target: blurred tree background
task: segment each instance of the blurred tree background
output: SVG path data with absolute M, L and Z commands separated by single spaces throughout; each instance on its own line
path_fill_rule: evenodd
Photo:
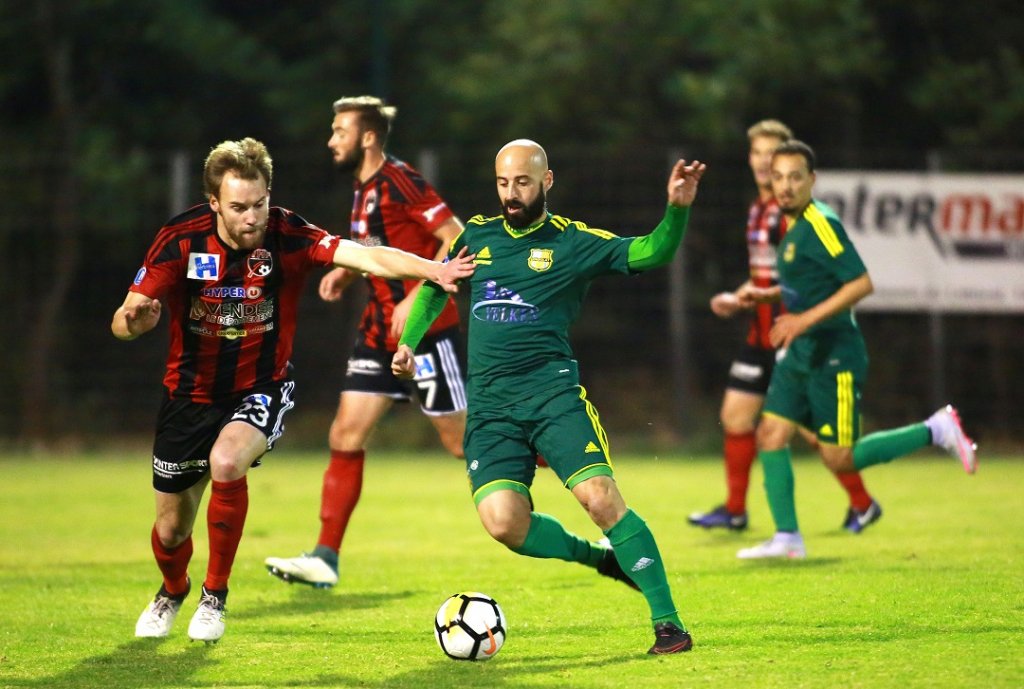
M 780 117 L 817 148 L 824 167 L 922 169 L 940 159 L 945 169 L 1021 171 L 1024 148 L 1024 13 L 1010 0 L 954 5 L 936 0 L 646 0 L 480 0 L 476 1 L 378 0 L 285 3 L 262 0 L 9 0 L 0 7 L 0 189 L 4 198 L 0 236 L 5 268 L 0 295 L 9 312 L 0 331 L 1 439 L 37 445 L 125 431 L 149 432 L 166 344 L 159 333 L 127 346 L 113 340 L 106 328 L 158 226 L 175 211 L 174 200 L 199 203 L 201 160 L 216 142 L 253 135 L 267 143 L 277 162 L 273 200 L 336 232 L 347 226 L 349 182 L 332 173 L 326 151 L 332 100 L 342 95 L 378 93 L 400 108 L 389 150 L 423 167 L 461 217 L 496 210 L 491 180 L 493 152 L 508 139 L 528 135 L 548 146 L 556 176 L 554 209 L 610 229 L 646 231 L 660 216 L 664 170 L 671 152 L 712 162 L 687 246 L 688 306 L 706 318 L 706 297 L 742 279 L 744 206 L 752 191 L 745 166 L 747 125 L 766 116 Z M 951 359 L 997 361 L 987 378 L 1003 396 L 992 405 L 979 393 L 975 408 L 993 436 L 1012 434 L 1019 385 L 1020 317 L 967 323 L 987 335 Z M 696 320 L 690 335 L 697 371 L 685 383 L 695 421 L 711 425 L 739 328 Z M 343 315 L 318 303 L 311 292 L 303 306 L 296 357 L 307 356 L 310 380 L 339 379 L 357 303 Z M 587 352 L 597 363 L 610 399 L 636 389 L 671 407 L 671 391 L 662 397 L 635 379 L 658 381 L 653 357 L 617 374 L 609 368 L 621 351 Z M 617 329 L 664 344 L 663 331 L 596 308 L 584 336 Z M 311 393 L 311 406 L 332 413 L 336 383 Z M 665 290 L 664 278 L 643 277 L 641 299 Z M 186 164 L 190 188 L 175 193 L 173 167 Z M 915 419 L 930 409 L 903 407 L 905 400 L 883 409 Z M 905 336 L 880 316 L 878 342 Z M 599 399 L 626 422 L 637 423 L 625 405 Z M 611 299 L 623 288 L 596 288 L 591 300 Z

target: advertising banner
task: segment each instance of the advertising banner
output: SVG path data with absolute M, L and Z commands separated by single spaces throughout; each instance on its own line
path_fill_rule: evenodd
M 819 170 L 813 196 L 835 209 L 870 272 L 876 291 L 857 307 L 862 310 L 994 313 L 1024 313 L 1024 176 L 991 174 L 901 173 L 864 171 Z

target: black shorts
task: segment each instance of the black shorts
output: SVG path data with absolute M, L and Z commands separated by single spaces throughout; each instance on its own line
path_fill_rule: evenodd
M 414 380 L 408 381 L 397 378 L 390 369 L 394 353 L 366 346 L 360 337 L 349 359 L 342 391 L 383 395 L 399 401 L 410 401 L 414 390 L 418 396 L 423 412 L 429 415 L 442 415 L 464 410 L 466 406 L 466 397 L 461 363 L 462 359 L 461 337 L 457 326 L 424 338 L 415 353 L 416 371 Z
M 730 366 L 727 388 L 734 389 L 762 396 L 766 394 L 777 356 L 777 351 L 753 346 L 745 342 L 741 350 Z
M 284 431 L 283 417 L 294 405 L 294 381 L 284 381 L 279 384 L 246 392 L 224 402 L 206 404 L 171 398 L 165 393 L 157 419 L 157 427 L 153 450 L 153 488 L 161 492 L 178 494 L 198 483 L 209 472 L 209 454 L 223 427 L 233 421 L 241 421 L 257 429 L 267 437 L 267 451 L 273 449 L 274 444 Z M 252 466 L 260 464 L 258 458 Z

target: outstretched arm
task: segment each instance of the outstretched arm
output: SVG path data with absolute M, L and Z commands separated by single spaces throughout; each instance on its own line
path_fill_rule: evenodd
M 437 286 L 426 282 L 420 289 L 411 307 L 408 319 L 392 362 L 392 373 L 402 379 L 411 379 L 415 372 L 414 351 L 433 322 L 441 313 L 448 299 L 447 295 Z
M 695 199 L 699 182 L 706 169 L 706 165 L 697 161 L 687 164 L 685 160 L 679 160 L 672 169 L 667 186 L 668 204 L 663 219 L 650 234 L 635 238 L 630 244 L 628 258 L 630 270 L 643 271 L 662 266 L 670 262 L 682 240 L 687 226 L 690 206 Z
M 132 340 L 154 328 L 159 320 L 162 308 L 160 301 L 136 292 L 129 292 L 123 304 L 114 313 L 111 325 L 111 330 L 115 337 L 122 340 Z
M 369 273 L 390 279 L 404 279 L 427 280 L 439 285 L 447 292 L 457 292 L 457 281 L 472 275 L 474 270 L 473 256 L 467 256 L 465 249 L 447 262 L 443 263 L 422 258 L 413 254 L 393 248 L 380 246 L 366 247 L 350 240 L 341 240 L 332 260 L 336 266 L 352 269 L 364 273 Z

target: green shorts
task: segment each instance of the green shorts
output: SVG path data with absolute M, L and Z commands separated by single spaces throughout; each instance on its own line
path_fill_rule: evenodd
M 764 402 L 764 414 L 783 418 L 811 430 L 821 442 L 850 448 L 861 435 L 861 397 L 868 370 L 868 359 L 864 342 L 859 330 L 844 329 L 813 333 L 796 338 L 775 366 Z
M 612 475 L 606 434 L 599 421 L 597 410 L 586 398 L 586 391 L 581 385 L 543 390 L 536 397 L 505 406 L 469 406 L 464 444 L 468 472 L 474 500 L 478 504 L 486 496 L 497 490 L 511 489 L 530 497 L 529 491 L 536 469 L 536 456 L 540 454 L 566 487 L 570 489 L 585 479 L 598 475 Z

